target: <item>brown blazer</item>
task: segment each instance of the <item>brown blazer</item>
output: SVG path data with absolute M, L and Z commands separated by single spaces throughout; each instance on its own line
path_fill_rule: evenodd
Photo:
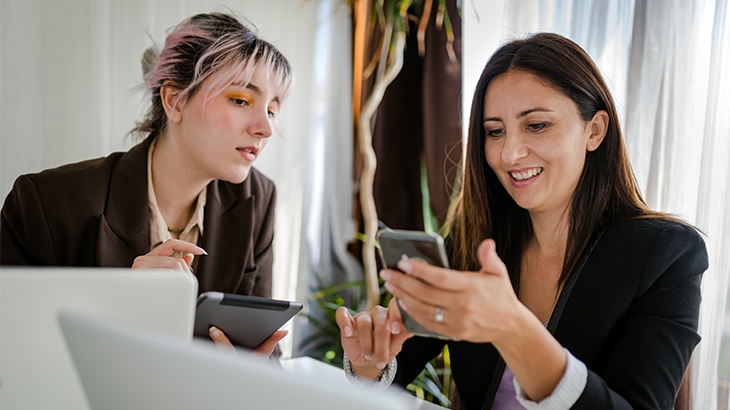
M 147 139 L 125 153 L 113 153 L 107 157 L 68 165 L 34 174 L 22 175 L 17 179 L 2 208 L 0 222 L 0 265 L 89 266 L 112 267 L 130 267 L 137 256 L 148 253 L 150 245 L 147 181 L 147 154 L 151 139 Z M 200 292 L 215 291 L 270 297 L 275 198 L 274 183 L 253 168 L 244 183 L 236 184 L 215 180 L 208 185 L 204 221 L 204 233 L 197 243 L 208 252 L 208 256 L 201 256 L 196 273 Z

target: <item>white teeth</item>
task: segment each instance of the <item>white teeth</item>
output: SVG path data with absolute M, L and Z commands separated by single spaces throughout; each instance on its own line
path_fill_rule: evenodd
M 244 148 L 244 152 L 245 151 L 249 153 L 253 153 L 254 152 L 250 149 L 246 148 Z
M 510 174 L 515 180 L 520 181 L 529 179 L 539 174 L 543 171 L 543 168 L 535 168 L 522 172 L 511 172 Z

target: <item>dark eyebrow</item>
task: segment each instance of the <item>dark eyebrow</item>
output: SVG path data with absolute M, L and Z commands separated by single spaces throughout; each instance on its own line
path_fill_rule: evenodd
M 517 116 L 517 118 L 521 118 L 531 113 L 536 112 L 553 112 L 553 110 L 548 110 L 550 109 L 540 107 L 536 107 L 536 108 L 529 109 L 522 112 Z
M 235 82 L 231 84 L 235 86 L 243 87 L 250 90 L 255 93 L 255 94 L 260 96 L 262 94 L 261 89 L 257 86 L 251 83 L 248 83 L 244 85 L 242 82 Z M 278 96 L 277 96 L 273 98 L 272 102 L 276 102 L 277 104 L 281 104 Z
M 521 118 L 526 116 L 531 113 L 536 112 L 553 112 L 553 110 L 550 110 L 546 108 L 536 107 L 537 108 L 532 108 L 519 113 L 516 118 Z M 496 121 L 501 123 L 502 119 L 498 117 L 488 117 L 483 120 L 484 123 L 491 121 Z

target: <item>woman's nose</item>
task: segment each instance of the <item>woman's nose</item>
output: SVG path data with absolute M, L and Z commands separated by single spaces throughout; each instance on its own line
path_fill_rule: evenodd
M 259 112 L 256 115 L 254 120 L 250 126 L 250 132 L 255 136 L 261 138 L 267 138 L 271 136 L 273 132 L 271 123 L 272 119 L 269 117 L 268 110 L 263 110 L 263 113 Z
M 501 154 L 502 161 L 506 164 L 515 164 L 521 159 L 527 156 L 528 149 L 522 136 L 513 133 L 505 136 Z

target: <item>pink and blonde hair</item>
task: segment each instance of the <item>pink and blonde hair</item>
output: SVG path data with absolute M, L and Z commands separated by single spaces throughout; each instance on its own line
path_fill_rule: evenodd
M 203 82 L 213 74 L 220 73 L 218 77 L 205 91 L 205 103 L 217 95 L 234 82 L 248 83 L 256 67 L 263 66 L 267 68 L 267 75 L 273 75 L 280 102 L 284 100 L 288 94 L 292 81 L 291 67 L 286 59 L 274 46 L 260 38 L 233 16 L 222 13 L 196 14 L 172 28 L 167 37 L 164 47 L 158 56 L 153 47 L 145 51 L 142 60 L 142 65 L 146 86 L 151 94 L 151 105 L 143 119 L 130 133 L 143 137 L 149 136 L 154 138 L 162 133 L 168 125 L 168 119 L 163 107 L 159 91 L 163 85 L 173 87 L 180 91 L 177 103 L 183 105 L 199 90 Z

